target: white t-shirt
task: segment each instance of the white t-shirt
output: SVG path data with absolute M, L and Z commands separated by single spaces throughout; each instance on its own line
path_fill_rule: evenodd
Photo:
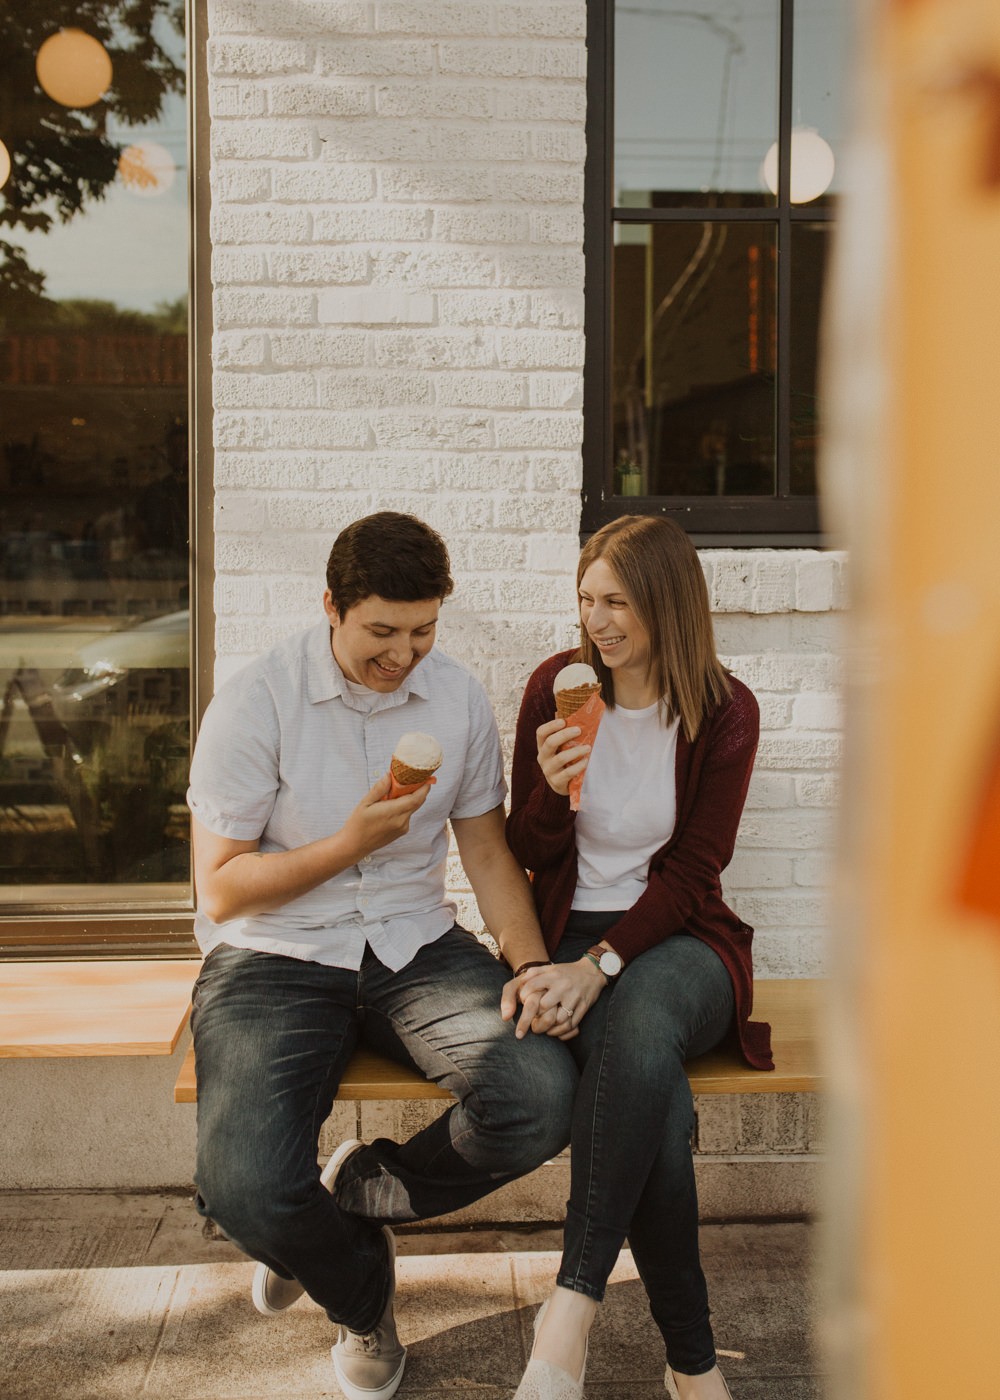
M 664 728 L 657 703 L 639 710 L 631 710 L 616 706 L 603 714 L 585 776 L 575 830 L 578 861 L 578 882 L 572 905 L 574 910 L 623 910 L 631 907 L 646 889 L 650 858 L 672 835 L 676 818 L 675 762 L 679 719 Z

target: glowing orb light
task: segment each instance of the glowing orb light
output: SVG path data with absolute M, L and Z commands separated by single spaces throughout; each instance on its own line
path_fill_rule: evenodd
M 176 164 L 170 152 L 160 144 L 150 141 L 144 141 L 129 146 L 122 151 L 118 163 L 119 177 L 130 193 L 143 197 L 157 196 L 166 192 L 173 184 L 176 177 Z
M 834 154 L 830 146 L 814 128 L 801 127 L 793 129 L 791 147 L 791 203 L 798 204 L 810 202 L 824 193 L 832 182 L 835 168 Z M 761 169 L 763 181 L 772 194 L 776 194 L 778 185 L 778 146 L 775 142 L 766 153 Z
M 2 141 L 0 141 L 0 189 L 6 184 L 11 172 L 11 160 L 8 150 Z
M 83 108 L 93 105 L 106 93 L 112 82 L 113 68 L 110 56 L 99 40 L 79 29 L 65 28 L 52 35 L 43 42 L 36 57 L 36 73 L 39 83 L 46 94 L 61 105 L 72 108 Z

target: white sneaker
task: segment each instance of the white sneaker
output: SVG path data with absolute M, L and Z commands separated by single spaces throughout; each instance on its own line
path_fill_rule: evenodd
M 276 1316 L 292 1305 L 304 1292 L 303 1286 L 294 1278 L 286 1279 L 263 1263 L 258 1263 L 254 1273 L 252 1285 L 252 1301 L 258 1312 L 266 1316 Z M 331 1191 L 338 1174 L 345 1161 L 364 1144 L 359 1140 L 345 1140 L 331 1156 L 320 1176 L 320 1184 Z
M 355 1333 L 341 1326 L 339 1341 L 331 1349 L 335 1373 L 347 1400 L 387 1400 L 394 1395 L 402 1379 L 407 1352 L 398 1340 L 393 1313 L 395 1286 L 395 1240 L 391 1230 L 383 1225 L 383 1233 L 387 1242 L 390 1280 L 388 1299 L 382 1315 L 373 1332 Z

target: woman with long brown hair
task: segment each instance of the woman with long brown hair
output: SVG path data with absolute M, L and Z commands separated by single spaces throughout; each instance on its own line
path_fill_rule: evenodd
M 751 930 L 723 902 L 719 878 L 732 855 L 758 740 L 758 707 L 750 690 L 723 668 L 716 654 L 706 585 L 697 554 L 683 530 L 666 519 L 628 515 L 602 528 L 582 550 L 577 575 L 581 629 L 580 649 L 550 657 L 530 677 L 517 725 L 508 842 L 533 877 L 533 891 L 551 963 L 518 970 L 519 1028 L 563 1037 L 582 1074 L 573 1119 L 571 1182 L 563 1255 L 554 1290 L 536 1319 L 534 1348 L 515 1400 L 577 1400 L 582 1394 L 588 1331 L 623 1243 L 628 1240 L 667 1351 L 666 1381 L 683 1400 L 724 1400 L 731 1395 L 718 1368 L 698 1247 L 698 1213 L 691 1148 L 693 1102 L 683 1064 L 733 1032 L 748 1064 L 771 1069 L 768 1027 L 748 1021 L 752 995 Z M 579 725 L 553 716 L 553 681 L 564 665 L 587 662 L 597 674 L 605 707 L 592 744 L 582 744 Z M 583 776 L 577 811 L 569 785 Z

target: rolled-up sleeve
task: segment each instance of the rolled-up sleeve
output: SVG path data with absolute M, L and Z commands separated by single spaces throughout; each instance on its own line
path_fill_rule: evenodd
M 187 802 L 191 813 L 206 828 L 219 835 L 244 842 L 259 839 L 271 815 L 279 785 L 279 728 L 272 695 L 260 678 L 250 685 L 227 683 L 212 700 L 202 722 L 191 766 Z

